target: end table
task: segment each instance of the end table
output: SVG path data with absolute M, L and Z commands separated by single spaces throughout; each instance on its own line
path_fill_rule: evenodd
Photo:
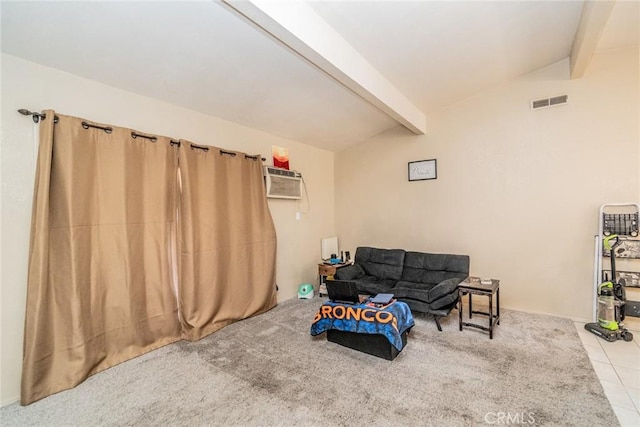
M 489 332 L 490 339 L 492 339 L 494 326 L 500 324 L 499 301 L 499 287 L 500 281 L 495 279 L 491 279 L 491 283 L 481 283 L 480 277 L 469 277 L 459 284 L 458 290 L 459 294 L 459 330 L 462 331 L 464 326 L 485 330 Z M 463 296 L 469 294 L 469 319 L 471 319 L 473 314 L 481 314 L 489 317 L 489 322 L 488 327 L 480 324 L 468 322 L 463 322 Z M 487 296 L 489 301 L 488 312 L 478 311 L 474 311 L 472 305 L 472 295 L 480 295 Z M 493 308 L 494 295 L 495 295 L 496 311 L 494 315 Z
M 325 282 L 326 278 L 334 275 L 339 268 L 347 266 L 352 264 L 350 261 L 345 263 L 333 264 L 326 264 L 322 263 L 318 264 L 319 290 L 318 288 L 319 296 L 326 296 L 326 289 Z

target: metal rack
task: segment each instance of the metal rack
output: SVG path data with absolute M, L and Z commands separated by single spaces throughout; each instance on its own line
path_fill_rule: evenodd
M 596 321 L 598 287 L 601 282 L 609 280 L 616 281 L 623 277 L 627 283 L 626 287 L 640 287 L 640 248 L 639 227 L 640 203 L 617 203 L 615 204 L 605 204 L 600 207 L 599 214 L 599 231 L 595 237 L 594 252 L 594 258 L 593 309 L 593 320 Z M 616 277 L 609 277 L 611 271 L 603 268 L 603 260 L 611 256 L 604 248 L 603 242 L 604 238 L 613 234 L 618 235 L 623 244 L 616 251 L 616 259 L 622 259 L 637 260 L 637 267 L 634 266 L 634 271 L 617 271 Z M 640 317 L 640 301 L 626 301 L 626 316 Z

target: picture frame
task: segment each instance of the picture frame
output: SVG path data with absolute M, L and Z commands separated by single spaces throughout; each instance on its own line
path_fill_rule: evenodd
M 437 179 L 437 159 L 430 159 L 426 160 L 422 160 L 418 161 L 408 162 L 408 181 L 415 181 L 430 180 Z

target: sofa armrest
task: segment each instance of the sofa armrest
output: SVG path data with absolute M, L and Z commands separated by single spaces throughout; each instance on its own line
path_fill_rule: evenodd
M 339 280 L 356 280 L 363 277 L 365 273 L 362 267 L 357 264 L 353 264 L 353 265 L 342 267 L 336 270 L 334 277 Z
M 451 278 L 443 281 L 438 284 L 429 290 L 428 299 L 430 301 L 434 301 L 452 293 L 457 291 L 458 285 L 464 279 L 456 278 Z

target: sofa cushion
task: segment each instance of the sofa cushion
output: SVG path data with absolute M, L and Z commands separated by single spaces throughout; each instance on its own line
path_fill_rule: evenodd
M 449 307 L 454 304 L 458 301 L 458 293 L 454 292 L 447 295 L 434 301 L 434 302 L 430 303 L 430 310 L 437 310 L 441 309 L 445 307 Z
M 380 293 L 392 293 L 393 286 L 395 285 L 396 281 L 391 279 L 383 279 L 372 276 L 366 275 L 360 279 L 354 280 L 359 291 L 364 294 L 373 295 Z
M 393 293 L 396 298 L 408 298 L 416 300 L 423 301 L 427 303 L 431 303 L 434 300 L 430 299 L 429 292 L 434 286 L 423 283 L 404 281 L 398 281 L 390 292 Z
M 400 280 L 402 275 L 405 256 L 405 251 L 400 249 L 382 249 L 367 247 L 357 247 L 355 258 L 355 263 L 361 265 L 367 275 L 383 279 Z
M 412 288 L 406 287 L 394 287 L 389 293 L 393 293 L 395 298 L 407 302 L 422 303 L 422 308 L 417 310 L 425 312 L 427 307 L 430 309 L 436 310 L 450 305 L 458 300 L 458 292 L 454 291 L 444 294 L 446 293 L 439 294 L 437 298 L 430 292 L 435 289 L 431 287 L 431 291 L 427 289 Z M 411 308 L 413 308 L 410 303 Z
M 407 298 L 422 301 L 429 303 L 428 299 L 429 295 L 429 288 L 425 288 L 425 284 L 418 284 L 413 282 L 399 281 L 396 285 L 391 291 L 390 293 L 393 293 L 395 298 Z M 422 285 L 419 287 L 414 285 Z
M 441 282 L 437 285 L 433 287 L 429 290 L 429 301 L 435 301 L 443 297 L 452 293 L 457 292 L 458 284 L 464 279 L 456 278 L 450 278 L 452 279 L 447 279 Z
M 436 285 L 432 285 L 423 283 L 404 281 L 398 281 L 396 285 L 391 291 L 394 295 L 406 298 L 410 298 L 431 303 L 443 297 L 452 293 L 457 293 L 458 284 L 464 279 L 456 278 L 452 278 L 443 281 Z
M 336 270 L 334 277 L 339 280 L 350 280 L 359 279 L 365 276 L 365 272 L 361 266 L 355 263 L 354 265 L 343 267 Z
M 468 276 L 469 268 L 469 257 L 465 255 L 434 254 L 415 252 L 406 252 L 401 280 L 410 282 L 423 283 L 434 285 L 439 283 L 447 279 L 456 278 L 464 279 Z

